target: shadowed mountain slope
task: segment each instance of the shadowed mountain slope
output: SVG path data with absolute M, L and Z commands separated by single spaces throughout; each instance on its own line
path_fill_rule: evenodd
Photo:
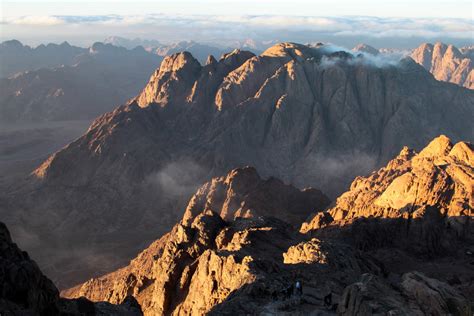
M 115 305 L 105 302 L 94 303 L 84 298 L 74 299 L 75 300 L 64 299 L 59 297 L 59 292 L 51 281 L 46 277 L 42 273 L 35 262 L 31 260 L 28 254 L 20 249 L 12 240 L 9 232 L 4 223 L 0 221 L 0 314 L 8 316 L 34 316 L 38 315 L 43 316 L 66 315 L 76 316 L 85 315 L 112 315 L 133 316 L 143 315 L 140 306 L 134 298 L 128 297 L 123 300 L 120 305 Z

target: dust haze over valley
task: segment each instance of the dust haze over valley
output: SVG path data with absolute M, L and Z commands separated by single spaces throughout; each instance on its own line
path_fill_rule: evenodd
M 181 1 L 118 3 L 102 0 L 86 8 L 74 0 L 67 3 L 6 1 L 0 29 L 0 162 L 0 315 L 219 315 L 355 315 L 394 314 L 470 315 L 474 309 L 474 222 L 474 22 L 467 12 L 473 3 L 414 0 L 408 13 L 405 2 L 387 2 L 383 8 L 368 0 L 359 3 L 297 0 L 292 4 L 278 0 L 271 4 L 231 0 L 225 3 L 206 0 L 199 6 Z

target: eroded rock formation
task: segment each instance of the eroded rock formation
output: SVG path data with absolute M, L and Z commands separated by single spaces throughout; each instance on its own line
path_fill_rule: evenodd
M 426 70 L 430 71 L 436 79 L 457 84 L 470 89 L 474 89 L 474 62 L 470 53 L 470 51 L 463 52 L 454 46 L 438 42 L 433 45 L 429 43 L 422 44 L 411 53 L 411 57 L 418 63 L 423 66 Z
M 418 154 L 405 147 L 396 158 L 392 160 L 383 168 L 367 177 L 359 177 L 354 180 L 349 191 L 340 196 L 333 207 L 323 213 L 318 214 L 310 221 L 302 225 L 301 229 L 304 233 L 324 227 L 349 225 L 354 232 L 354 241 L 370 247 L 372 242 L 401 244 L 418 251 L 432 253 L 450 251 L 452 237 L 465 237 L 472 219 L 474 204 L 474 177 L 473 162 L 474 154 L 472 144 L 458 141 L 454 146 L 446 136 L 439 136 Z M 375 230 L 379 227 L 381 235 L 374 241 L 369 240 L 372 238 L 366 228 Z M 408 238 L 395 238 L 400 235 L 408 235 Z M 373 218 L 379 218 L 378 223 L 374 222 Z M 384 235 L 387 240 L 380 240 Z

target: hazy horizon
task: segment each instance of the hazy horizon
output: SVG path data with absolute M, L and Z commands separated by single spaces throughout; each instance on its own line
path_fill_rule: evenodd
M 139 38 L 147 40 L 156 40 L 166 43 L 191 40 L 218 45 L 222 47 L 233 46 L 236 42 L 250 39 L 256 41 L 290 41 L 303 43 L 323 41 L 348 47 L 363 42 L 378 48 L 412 48 L 423 42 L 446 42 L 459 46 L 473 45 L 474 25 L 472 15 L 473 7 L 471 1 L 442 1 L 389 1 L 380 6 L 376 1 L 368 0 L 356 3 L 346 0 L 337 2 L 296 0 L 290 4 L 283 1 L 264 1 L 253 3 L 247 0 L 219 2 L 212 0 L 204 0 L 197 6 L 188 1 L 140 1 L 135 3 L 128 1 L 114 2 L 103 0 L 92 3 L 73 0 L 59 2 L 38 0 L 34 1 L 2 1 L 1 27 L 0 40 L 16 39 L 30 46 L 53 42 L 58 43 L 65 41 L 77 46 L 87 46 L 111 36 L 118 36 L 130 39 Z

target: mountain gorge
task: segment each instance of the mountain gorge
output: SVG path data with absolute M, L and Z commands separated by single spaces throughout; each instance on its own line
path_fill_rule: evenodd
M 199 185 L 238 167 L 253 165 L 264 179 L 273 176 L 299 188 L 316 187 L 332 198 L 344 191 L 355 176 L 364 175 L 383 165 L 406 145 L 418 150 L 438 134 L 446 134 L 454 141 L 474 139 L 471 121 L 474 114 L 474 91 L 435 80 L 428 71 L 408 58 L 396 63 L 376 64 L 366 57 L 329 49 L 324 45 L 313 47 L 291 43 L 280 43 L 258 55 L 238 50 L 225 54 L 218 60 L 211 55 L 203 66 L 191 54 L 184 52 L 166 57 L 138 96 L 116 109 L 97 118 L 84 135 L 50 157 L 25 180 L 9 185 L 0 201 L 1 212 L 10 228 L 54 280 L 63 288 L 118 268 L 150 242 L 168 231 L 181 217 L 187 202 Z M 186 225 L 196 226 L 186 238 L 191 243 L 183 255 L 196 259 L 202 249 L 207 249 L 226 224 L 214 214 L 195 218 L 196 211 L 191 211 Z M 288 224 L 247 221 L 231 229 L 242 234 L 273 234 L 273 228 L 286 230 Z M 248 214 L 275 215 L 266 210 L 254 212 L 261 202 L 236 211 L 216 214 Z M 210 235 L 194 239 L 207 217 L 216 227 Z M 191 305 L 183 298 L 158 308 L 169 310 Z M 247 275 L 243 280 L 230 280 L 232 290 L 255 277 Z M 292 230 L 287 243 L 302 242 L 297 232 Z M 211 295 L 201 308 L 209 308 L 216 298 Z M 319 201 L 327 200 L 312 188 L 306 194 L 313 192 Z M 219 199 L 232 200 L 228 195 L 219 193 Z M 356 271 L 368 271 L 365 262 Z M 23 234 L 19 227 L 29 231 Z M 292 222 L 296 219 L 280 218 Z
M 469 315 L 472 310 L 474 293 L 472 264 L 474 235 L 472 230 L 474 166 L 473 145 L 462 141 L 454 145 L 446 136 L 440 136 L 418 153 L 406 147 L 384 167 L 368 176 L 355 179 L 349 191 L 340 196 L 328 210 L 321 212 L 327 202 L 320 196 L 315 200 L 310 196 L 321 193 L 306 191 L 293 195 L 294 188 L 282 185 L 276 178 L 262 181 L 254 169 L 249 167 L 237 169 L 202 186 L 191 199 L 181 221 L 168 233 L 153 243 L 122 269 L 62 292 L 63 296 L 73 298 L 84 296 L 93 301 L 121 302 L 129 293 L 139 301 L 145 315 L 183 315 L 208 313 L 212 315 L 261 314 L 282 314 L 301 315 L 311 313 L 347 315 L 399 314 L 420 315 Z M 302 212 L 311 217 L 299 229 L 290 223 L 289 218 Z M 302 296 L 291 294 L 289 290 L 296 280 L 303 282 Z M 290 203 L 279 203 L 274 208 L 275 196 Z M 270 194 L 266 193 L 268 186 L 273 188 Z

